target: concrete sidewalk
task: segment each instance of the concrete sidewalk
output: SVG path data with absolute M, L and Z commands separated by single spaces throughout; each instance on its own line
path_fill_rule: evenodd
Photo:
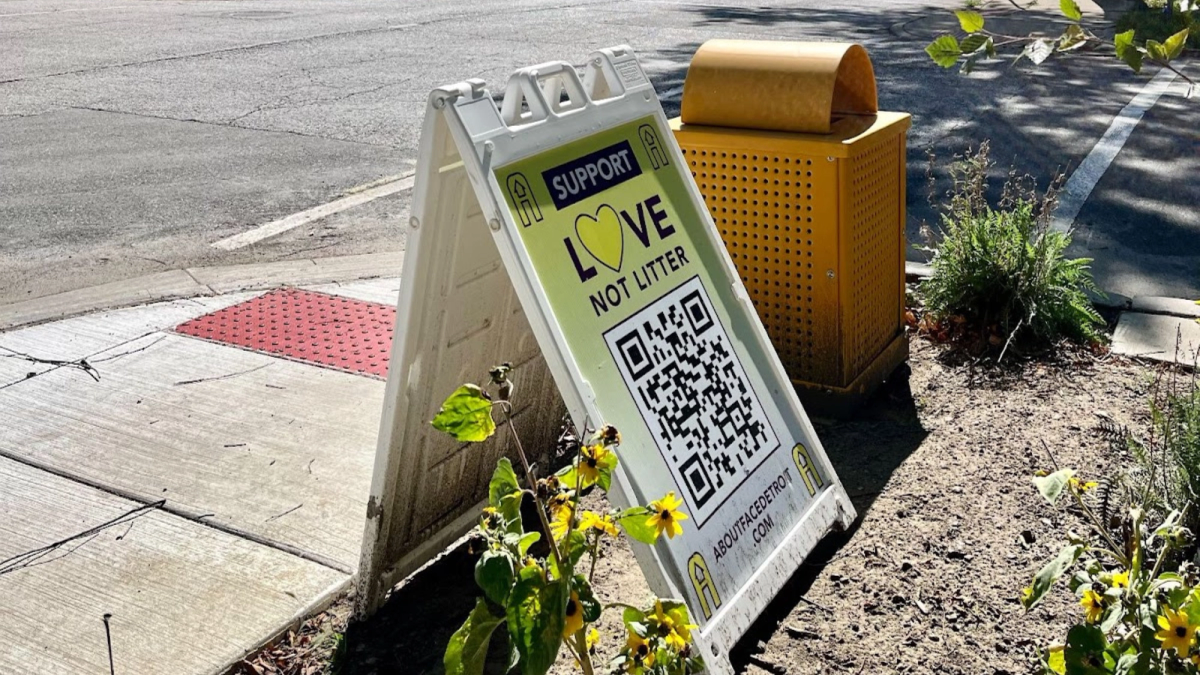
M 206 283 L 203 296 L 98 312 L 0 333 L 0 629 L 7 641 L 0 653 L 0 673 L 22 675 L 109 673 L 104 617 L 111 614 L 112 657 L 119 674 L 217 674 L 345 589 L 357 564 L 384 386 L 384 381 L 174 333 L 179 324 L 262 295 L 267 290 L 218 293 Z M 396 306 L 398 265 L 389 278 L 302 286 L 311 291 Z
M 399 289 L 399 259 L 358 257 L 293 265 L 184 271 L 192 285 L 178 286 L 171 277 L 144 278 L 45 300 L 44 306 L 0 307 L 0 319 L 20 325 L 0 334 L 0 631 L 8 637 L 0 655 L 0 673 L 16 675 L 102 675 L 110 671 L 105 616 L 112 635 L 112 657 L 119 674 L 217 675 L 345 590 L 357 565 L 384 387 L 381 379 L 190 336 L 176 330 L 182 324 L 248 305 L 282 282 L 318 294 L 394 307 Z M 1188 362 L 1200 344 L 1200 308 L 1185 300 L 1109 298 L 1122 311 L 1113 349 L 1130 355 Z M 86 313 L 87 302 L 102 307 L 183 294 L 196 296 Z M 342 283 L 328 280 L 331 274 L 371 276 L 382 269 L 388 276 Z M 1161 345 L 1174 346 L 1179 331 L 1182 355 Z

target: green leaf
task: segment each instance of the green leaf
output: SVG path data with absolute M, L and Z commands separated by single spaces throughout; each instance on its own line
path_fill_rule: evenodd
M 599 475 L 597 482 L 601 489 L 608 493 L 611 486 L 612 475 L 618 463 L 618 458 L 615 452 L 610 450 L 598 464 Z
M 1161 538 L 1165 537 L 1178 527 L 1182 514 L 1180 510 L 1172 510 L 1159 525 L 1155 531 L 1154 536 Z
M 1133 43 L 1135 31 L 1132 29 L 1125 32 L 1117 34 L 1114 38 L 1114 44 L 1117 56 L 1128 65 L 1136 72 L 1140 72 L 1143 60 L 1143 52 Z
M 646 619 L 645 613 L 631 606 L 626 606 L 623 611 L 622 617 L 622 621 L 624 625 L 628 626 L 635 623 L 644 623 Z
M 1040 493 L 1051 505 L 1055 505 L 1073 474 L 1072 469 L 1062 469 L 1044 477 L 1035 477 L 1033 480 Z
M 485 599 L 477 599 L 477 604 L 462 626 L 451 637 L 444 656 L 444 667 L 446 675 L 482 675 L 491 635 L 504 619 L 493 615 L 488 608 Z
M 529 549 L 533 544 L 540 540 L 541 536 L 539 532 L 531 532 L 523 534 L 520 539 L 518 545 L 518 554 L 523 557 L 526 556 Z
M 964 54 L 973 54 L 983 48 L 991 38 L 981 34 L 972 34 L 963 39 L 960 45 L 961 52 Z
M 1186 28 L 1167 38 L 1164 44 L 1167 60 L 1174 59 L 1181 55 L 1186 45 L 1190 29 Z
M 1070 24 L 1064 31 L 1058 42 L 1058 51 L 1063 52 L 1073 51 L 1085 45 L 1087 40 L 1086 35 L 1082 28 L 1077 24 Z
M 511 640 L 515 643 L 519 656 L 519 665 L 523 675 L 544 675 L 553 664 L 561 647 L 566 607 L 570 592 L 565 581 L 557 580 L 547 583 L 536 569 L 534 574 L 523 574 L 511 592 L 507 614 L 507 625 Z
M 632 539 L 651 546 L 659 539 L 657 529 L 648 522 L 653 514 L 644 507 L 632 507 L 622 512 L 616 521 Z
M 1030 610 L 1040 602 L 1053 585 L 1076 561 L 1083 550 L 1083 546 L 1077 545 L 1071 545 L 1062 549 L 1056 558 L 1045 565 L 1034 577 L 1031 587 L 1027 588 L 1021 599 L 1022 603 L 1026 610 Z
M 1118 625 L 1124 617 L 1125 611 L 1119 600 L 1119 593 L 1117 597 L 1110 597 L 1106 599 L 1113 604 L 1104 613 L 1100 625 L 1101 630 L 1106 634 Z
M 1138 662 L 1138 655 L 1135 653 L 1128 653 L 1121 656 L 1117 662 L 1112 675 L 1129 675 L 1134 672 L 1134 669 Z
M 523 522 L 521 514 L 521 504 L 523 500 L 523 492 L 515 492 L 504 496 L 500 500 L 500 504 L 498 508 L 499 513 L 506 523 L 505 531 L 511 534 L 520 535 L 524 533 L 523 528 Z
M 461 442 L 477 442 L 485 440 L 494 434 L 496 427 L 491 415 L 492 403 L 477 385 L 467 384 L 458 388 L 444 401 L 440 410 L 432 421 L 434 428 L 452 435 Z
M 983 15 L 978 12 L 970 10 L 955 10 L 955 14 L 959 21 L 961 28 L 966 32 L 970 34 L 976 33 L 984 28 L 985 22 Z M 964 52 L 968 50 L 963 49 Z
M 513 561 L 510 555 L 504 551 L 489 550 L 484 552 L 476 564 L 474 574 L 477 585 L 481 588 L 488 599 L 497 604 L 502 606 L 506 603 L 514 582 L 515 571 Z
M 945 68 L 953 67 L 962 53 L 962 51 L 956 38 L 949 35 L 944 35 L 939 37 L 929 44 L 925 50 L 935 63 Z
M 1166 48 L 1160 43 L 1151 39 L 1146 41 L 1145 46 L 1146 54 L 1153 59 L 1160 61 L 1165 61 L 1169 60 Z
M 570 567 L 572 571 L 587 550 L 587 536 L 579 530 L 572 530 L 563 541 L 559 543 L 559 551 L 565 553 L 570 562 Z M 559 579 L 566 578 L 568 570 L 560 569 L 556 556 L 552 552 L 547 560 L 549 570 L 552 576 Z
M 1075 0 L 1060 0 L 1060 9 L 1063 15 L 1069 19 L 1076 22 L 1082 20 L 1082 12 Z
M 1072 627 L 1068 633 L 1064 656 L 1066 675 L 1107 675 L 1115 664 L 1113 657 L 1106 653 L 1107 642 L 1103 633 L 1099 627 L 1080 624 Z
M 498 461 L 489 483 L 488 494 L 488 504 L 494 508 L 500 508 L 502 498 L 521 491 L 519 483 L 511 462 L 507 457 L 502 457 Z
M 586 623 L 591 623 L 597 621 L 600 617 L 602 610 L 602 606 L 595 596 L 590 584 L 585 576 L 581 575 L 576 575 L 573 579 L 571 586 L 578 596 L 583 612 L 583 618 Z

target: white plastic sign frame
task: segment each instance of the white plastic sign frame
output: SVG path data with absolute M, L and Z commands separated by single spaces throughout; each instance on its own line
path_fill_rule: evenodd
M 429 99 L 413 206 L 414 226 L 436 228 L 441 214 L 427 210 L 424 197 L 438 176 L 431 157 L 449 143 L 457 148 L 480 209 L 553 378 L 576 424 L 612 422 L 625 435 L 610 497 L 616 505 L 645 504 L 671 489 L 680 493 L 691 516 L 681 536 L 633 549 L 651 588 L 658 596 L 684 598 L 699 628 L 691 634 L 713 674 L 733 673 L 727 653 L 827 532 L 851 525 L 856 515 L 776 355 L 693 180 L 652 87 L 629 47 L 621 46 L 592 53 L 582 78 L 568 62 L 553 62 L 518 70 L 510 79 L 500 109 L 480 80 L 434 90 Z M 672 454 L 692 452 L 678 443 L 728 431 L 722 424 L 669 432 L 679 420 L 678 399 L 660 410 L 646 387 L 661 388 L 667 380 L 657 369 L 644 379 L 640 364 L 647 358 L 662 366 L 663 331 L 686 341 L 698 369 L 688 376 L 723 389 L 707 365 L 720 353 L 722 371 L 742 394 L 722 392 L 717 403 L 742 406 L 732 427 L 744 433 L 727 446 L 706 446 L 718 459 L 690 464 Z M 566 245 L 572 267 L 553 267 L 540 233 L 555 224 L 561 227 L 547 235 Z M 579 295 L 578 306 L 566 303 L 586 280 L 598 288 L 623 284 L 617 295 Z M 379 569 L 366 564 L 373 531 L 368 525 L 361 589 Z M 663 322 L 668 314 L 681 326 L 678 336 Z M 642 263 L 640 279 L 625 263 Z

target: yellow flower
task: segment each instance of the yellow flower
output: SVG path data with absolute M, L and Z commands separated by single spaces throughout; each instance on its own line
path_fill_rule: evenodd
M 653 630 L 675 651 L 681 651 L 687 644 L 687 640 L 678 633 L 674 616 L 663 610 L 661 600 L 656 600 L 654 615 L 650 623 Z
M 668 611 L 668 615 L 672 618 L 675 632 L 682 638 L 685 644 L 691 640 L 691 631 L 699 626 L 689 623 L 686 610 L 681 606 L 672 609 Z
M 677 509 L 683 502 L 675 496 L 674 491 L 670 491 L 662 499 L 651 502 L 649 508 L 655 512 L 649 519 L 649 524 L 656 528 L 658 537 L 665 533 L 670 538 L 682 533 L 683 529 L 679 522 L 689 517 Z
M 631 631 L 628 636 L 626 648 L 628 653 L 628 659 L 626 662 L 626 668 L 628 672 L 635 675 L 643 672 L 644 668 L 653 666 L 655 660 L 655 656 L 647 641 L 635 633 Z
M 1086 619 L 1088 623 L 1096 623 L 1101 617 L 1107 607 L 1107 602 L 1104 596 L 1092 590 L 1086 590 L 1081 598 L 1080 603 L 1086 610 Z
M 609 452 L 603 445 L 596 444 L 583 447 L 580 452 L 578 471 L 582 479 L 582 486 L 586 487 L 596 483 L 600 476 L 600 467 L 607 458 Z
M 1070 485 L 1079 492 L 1086 492 L 1091 489 L 1097 487 L 1099 483 L 1092 481 L 1085 482 L 1076 477 L 1071 477 L 1069 480 Z
M 586 637 L 586 650 L 593 653 L 601 638 L 597 629 L 594 626 L 589 628 Z
M 563 636 L 568 637 L 572 636 L 582 629 L 584 624 L 583 611 L 578 595 L 575 591 L 571 591 L 566 609 Z
M 551 534 L 556 541 L 562 540 L 571 528 L 571 523 L 573 514 L 573 510 L 569 507 L 563 507 L 552 511 L 552 519 L 550 523 L 550 528 Z
M 556 517 L 561 509 L 569 509 L 571 501 L 569 495 L 565 493 L 558 493 L 551 497 L 547 503 L 547 508 L 552 519 Z
M 1157 623 L 1160 629 L 1154 636 L 1161 641 L 1162 650 L 1175 649 L 1180 656 L 1188 654 L 1196 632 L 1197 626 L 1190 623 L 1186 612 L 1164 608 L 1163 614 L 1157 618 Z
M 673 620 L 663 609 L 661 600 L 656 599 L 655 604 L 655 610 L 653 618 L 653 623 L 660 627 L 659 631 L 661 635 L 665 636 L 666 632 L 673 630 Z
M 581 514 L 580 523 L 580 528 L 583 530 L 594 529 L 602 533 L 607 534 L 615 538 L 619 536 L 619 531 L 610 516 L 603 516 L 591 511 L 585 511 Z
M 1129 588 L 1129 571 L 1121 571 L 1123 572 L 1112 573 L 1111 586 L 1114 588 Z

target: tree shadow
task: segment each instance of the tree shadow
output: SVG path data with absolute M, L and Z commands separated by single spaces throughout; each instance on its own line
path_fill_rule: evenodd
M 907 144 L 907 231 L 909 244 L 923 244 L 922 225 L 938 225 L 940 218 L 937 208 L 951 186 L 948 168 L 955 157 L 989 139 L 997 165 L 991 194 L 998 198 L 1002 179 L 1011 170 L 1032 176 L 1040 189 L 1045 189 L 1058 173 L 1070 175 L 1107 131 L 1113 119 L 1150 78 L 1152 68 L 1138 75 L 1107 53 L 1078 53 L 1035 66 L 1026 60 L 1014 65 L 1010 59 L 980 62 L 969 76 L 933 64 L 923 47 L 940 34 L 961 34 L 953 14 L 944 6 L 906 5 L 896 8 L 843 9 L 704 6 L 688 7 L 695 28 L 704 29 L 712 37 L 860 42 L 869 49 L 874 67 L 881 109 L 908 112 L 914 117 Z M 1102 286 L 1116 291 L 1135 282 L 1139 293 L 1190 296 L 1200 291 L 1200 215 L 1179 205 L 1200 200 L 1200 187 L 1188 179 L 1200 165 L 1197 136 L 1188 132 L 1200 119 L 1200 111 L 1175 95 L 1164 97 L 1144 118 L 1077 218 L 1075 254 L 1096 258 L 1095 267 Z M 655 50 L 656 67 L 649 73 L 669 117 L 678 115 L 687 65 L 702 39 Z M 992 26 L 1020 34 L 1040 30 L 1053 37 L 1066 25 L 1054 8 L 1022 13 L 993 2 L 985 12 Z M 1127 0 L 1107 0 L 1101 4 L 1105 21 L 1111 21 L 1127 7 Z M 907 258 L 927 262 L 930 253 L 909 247 Z M 940 160 L 932 173 L 926 174 L 929 151 Z M 1096 29 L 1103 38 L 1113 31 L 1102 23 Z

